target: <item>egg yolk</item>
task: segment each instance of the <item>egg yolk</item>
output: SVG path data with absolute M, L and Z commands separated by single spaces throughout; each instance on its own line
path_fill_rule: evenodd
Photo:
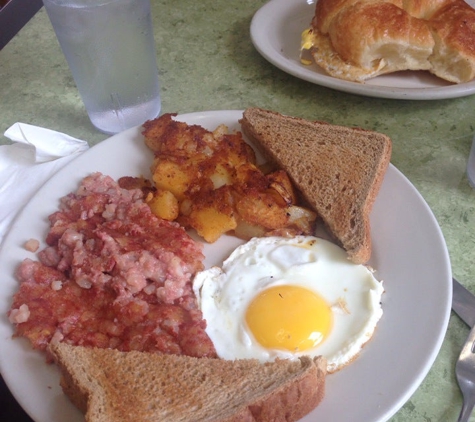
M 263 291 L 253 299 L 246 312 L 246 323 L 256 339 L 261 345 L 267 348 L 280 349 L 296 352 L 305 350 L 314 347 L 323 341 L 330 332 L 332 324 L 332 316 L 331 309 L 321 296 L 305 288 L 299 286 L 286 285 L 272 287 Z

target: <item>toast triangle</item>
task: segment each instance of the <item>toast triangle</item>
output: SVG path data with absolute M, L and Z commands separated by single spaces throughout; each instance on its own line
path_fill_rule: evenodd
M 85 413 L 87 422 L 113 422 L 168 421 L 172 422 L 209 421 L 229 422 L 233 421 L 274 421 L 279 420 L 296 421 L 316 407 L 324 396 L 326 368 L 326 360 L 321 357 L 303 357 L 297 360 L 280 360 L 263 364 L 255 360 L 226 360 L 173 355 L 161 355 L 135 351 L 123 352 L 112 349 L 89 348 L 62 343 L 50 344 L 50 350 L 61 372 L 61 386 L 72 402 Z
M 247 108 L 240 121 L 243 132 L 266 157 L 284 169 L 310 205 L 317 212 L 336 239 L 347 252 L 350 259 L 357 264 L 364 264 L 370 259 L 371 251 L 370 214 L 390 161 L 392 146 L 390 138 L 383 134 L 358 128 L 343 127 L 317 121 L 309 121 L 258 108 Z

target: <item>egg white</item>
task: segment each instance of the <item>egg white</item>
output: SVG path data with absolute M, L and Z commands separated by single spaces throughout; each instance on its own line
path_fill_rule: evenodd
M 214 267 L 198 273 L 194 279 L 193 286 L 200 308 L 207 323 L 206 331 L 213 343 L 219 357 L 230 360 L 234 359 L 255 358 L 263 362 L 281 358 L 295 358 L 302 355 L 323 356 L 327 359 L 329 372 L 334 372 L 352 361 L 359 353 L 362 347 L 372 336 L 377 323 L 382 316 L 381 297 L 384 290 L 382 284 L 366 266 L 354 264 L 348 260 L 346 252 L 336 245 L 326 240 L 309 236 L 298 236 L 294 238 L 271 237 L 255 238 L 235 249 L 224 262 L 222 268 Z M 289 351 L 265 348 L 257 342 L 247 326 L 245 314 L 252 299 L 265 289 L 279 285 L 296 285 L 318 293 L 331 307 L 333 318 L 332 330 L 325 341 L 313 348 L 294 353 Z

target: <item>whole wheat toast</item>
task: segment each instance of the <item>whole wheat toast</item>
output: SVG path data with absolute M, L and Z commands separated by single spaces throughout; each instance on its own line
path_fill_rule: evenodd
M 390 161 L 392 146 L 390 138 L 383 134 L 358 128 L 343 127 L 317 121 L 310 121 L 258 108 L 247 108 L 240 122 L 243 131 L 268 159 L 276 163 L 280 168 L 284 169 L 308 202 L 320 216 L 336 239 L 347 252 L 350 259 L 357 264 L 365 263 L 370 259 L 371 251 L 370 214 Z
M 173 355 L 161 355 L 135 351 L 126 352 L 110 349 L 89 348 L 62 343 L 50 344 L 50 350 L 61 372 L 61 386 L 72 402 L 85 413 L 86 422 L 114 422 L 165 421 L 175 422 L 208 421 L 230 422 L 245 421 L 296 421 L 316 407 L 324 396 L 326 368 L 326 360 L 321 357 L 314 358 L 304 357 L 297 360 L 282 360 L 262 364 L 255 360 L 226 360 Z

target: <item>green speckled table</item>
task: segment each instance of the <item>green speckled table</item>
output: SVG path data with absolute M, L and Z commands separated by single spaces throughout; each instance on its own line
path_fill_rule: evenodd
M 405 174 L 423 196 L 433 211 L 443 231 L 451 258 L 454 276 L 475 293 L 475 190 L 470 188 L 465 173 L 466 162 L 475 128 L 475 95 L 456 99 L 429 101 L 389 100 L 358 96 L 329 89 L 298 79 L 279 70 L 260 56 L 251 43 L 249 29 L 252 16 L 265 1 L 261 0 L 200 0 L 152 0 L 153 18 L 161 83 L 162 111 L 183 113 L 203 110 L 242 109 L 251 106 L 273 109 L 282 113 L 344 125 L 361 127 L 387 133 L 393 140 L 392 163 Z M 43 8 L 0 53 L 0 134 L 17 121 L 54 129 L 88 141 L 93 146 L 108 137 L 97 131 L 90 123 L 46 13 Z M 456 420 L 461 404 L 461 398 L 454 375 L 455 362 L 469 329 L 456 316 L 452 314 L 445 340 L 433 367 L 417 391 L 390 421 L 443 422 Z M 9 142 L 0 135 L 0 144 Z

